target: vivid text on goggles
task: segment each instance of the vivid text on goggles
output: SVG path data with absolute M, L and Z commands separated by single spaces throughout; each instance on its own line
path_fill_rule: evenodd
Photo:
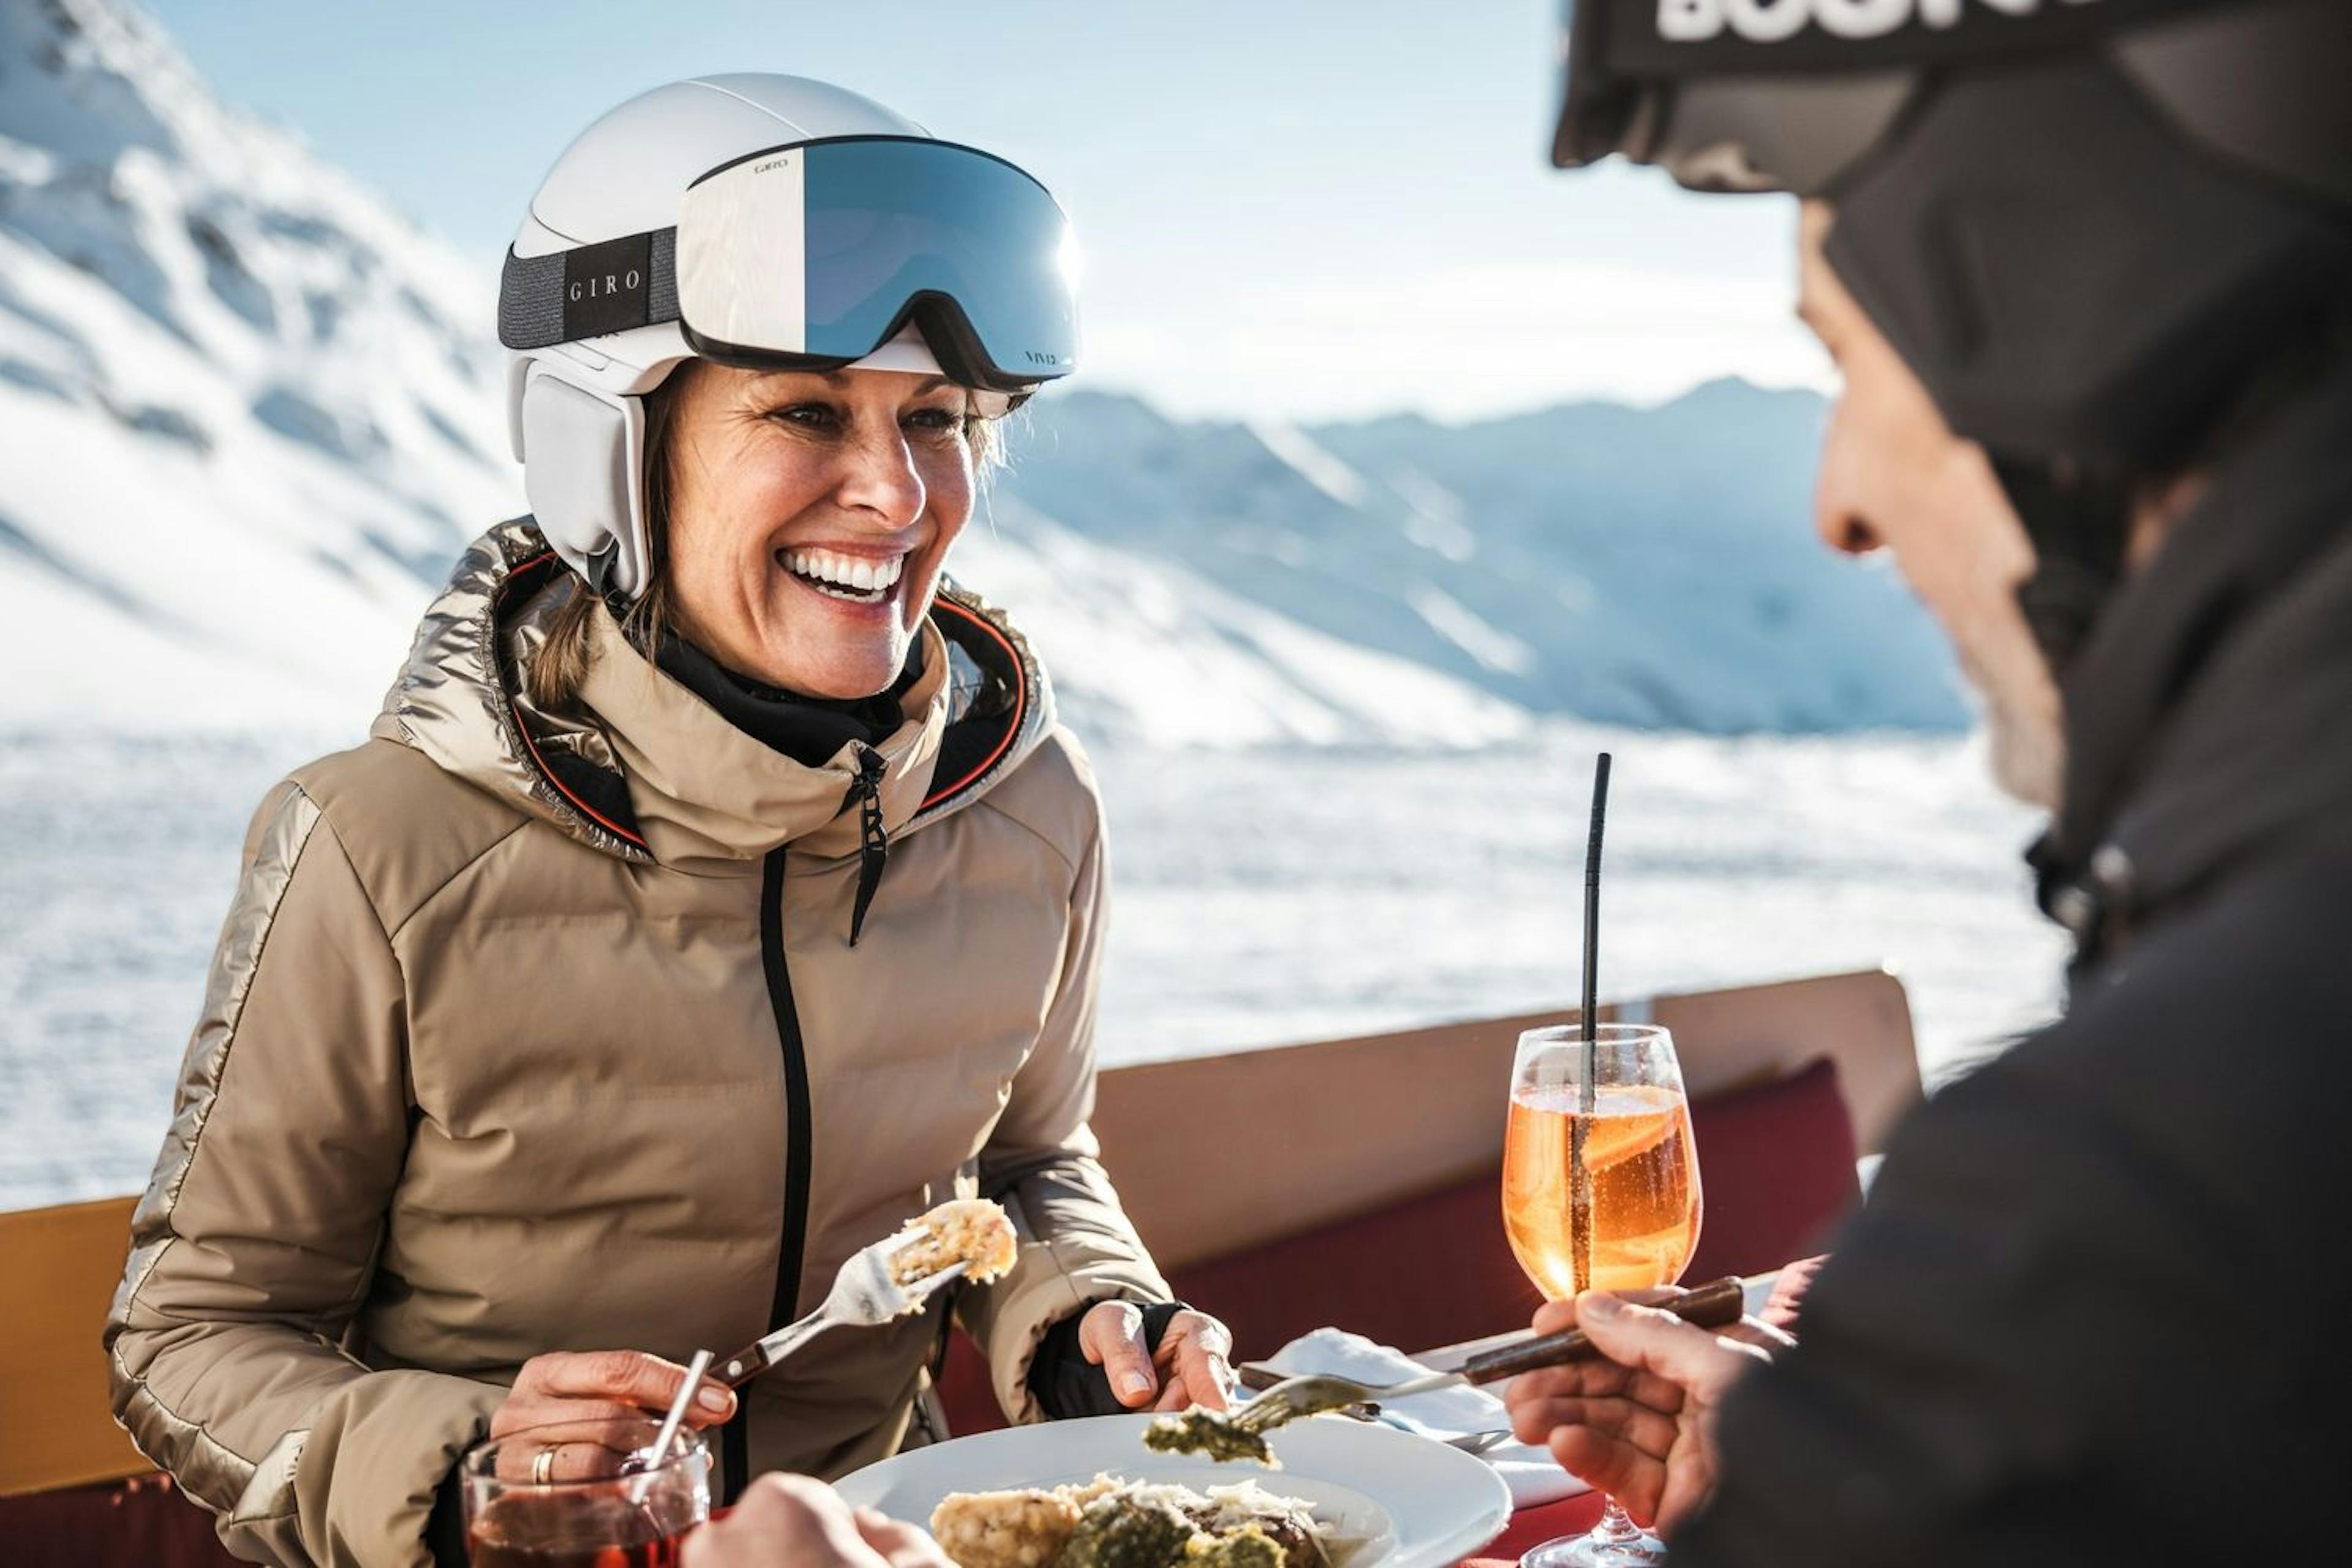
M 859 136 L 787 143 L 732 161 L 698 178 L 682 199 L 677 226 L 535 258 L 507 257 L 501 284 L 499 338 L 509 350 L 537 348 L 675 320 L 698 353 L 751 366 L 831 370 L 861 359 L 918 318 L 944 369 L 963 384 L 1012 393 L 1070 374 L 1076 363 L 1076 325 L 1067 219 L 1048 191 L 1015 165 L 969 147 L 914 137 Z

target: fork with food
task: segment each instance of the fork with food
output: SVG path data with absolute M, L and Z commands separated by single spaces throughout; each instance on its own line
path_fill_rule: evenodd
M 892 1235 L 856 1252 L 844 1262 L 825 1300 L 816 1311 L 757 1341 L 715 1364 L 709 1381 L 732 1390 L 773 1367 L 816 1335 L 836 1326 L 877 1326 L 921 1310 L 940 1290 L 961 1279 L 981 1284 L 1001 1277 L 1012 1268 L 1018 1249 L 1013 1226 L 1000 1205 L 985 1199 L 958 1199 L 935 1206 Z
M 1265 1433 L 1301 1417 L 1375 1402 L 1386 1403 L 1449 1388 L 1497 1382 L 1530 1371 L 1584 1359 L 1595 1353 L 1591 1339 L 1580 1330 L 1571 1329 L 1547 1335 L 1519 1338 L 1468 1357 L 1457 1370 L 1431 1373 L 1402 1383 L 1378 1386 L 1328 1373 L 1293 1376 L 1273 1383 L 1237 1413 L 1226 1414 L 1196 1409 L 1158 1419 L 1144 1433 L 1145 1447 L 1158 1452 L 1198 1455 L 1216 1462 L 1248 1461 L 1271 1468 L 1281 1468 L 1265 1439 Z M 1750 1282 L 1727 1276 L 1659 1303 L 1663 1310 L 1701 1327 L 1719 1327 L 1738 1321 Z

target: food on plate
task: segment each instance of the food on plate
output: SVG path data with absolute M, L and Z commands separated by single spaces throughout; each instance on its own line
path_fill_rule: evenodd
M 1235 1425 L 1229 1417 L 1196 1407 L 1181 1414 L 1159 1417 L 1145 1429 L 1144 1445 L 1155 1452 L 1197 1455 L 1217 1462 L 1249 1460 L 1274 1470 L 1282 1468 L 1260 1432 Z
M 1209 1488 L 1204 1495 L 1179 1486 L 1157 1487 L 1149 1490 L 1181 1495 L 1171 1501 L 1196 1524 L 1195 1542 L 1207 1536 L 1211 1546 L 1254 1528 L 1280 1551 L 1282 1568 L 1331 1568 L 1333 1542 L 1328 1527 L 1316 1520 L 1307 1503 L 1268 1491 L 1253 1480 L 1233 1485 Z
M 1127 1496 L 1112 1493 L 1087 1504 L 1056 1561 L 1056 1568 L 1164 1568 L 1181 1560 L 1195 1531 L 1190 1519 L 1161 1499 L 1141 1496 Z
M 1268 1492 L 1253 1482 L 1197 1491 L 1181 1485 L 1137 1482 L 1101 1474 L 1086 1485 L 949 1495 L 930 1517 L 930 1531 L 958 1568 L 1332 1568 L 1328 1533 L 1304 1502 Z
M 1183 1560 L 1188 1568 L 1286 1568 L 1288 1560 L 1284 1549 L 1255 1522 L 1220 1536 L 1194 1535 L 1187 1543 Z
M 929 1521 L 929 1531 L 958 1568 L 1045 1568 L 1057 1559 L 1078 1524 L 1083 1506 L 1071 1495 L 1076 1489 L 1066 1487 L 1050 1489 L 1032 1489 L 977 1493 L 950 1493 L 937 1505 Z
M 967 1266 L 967 1279 L 982 1283 L 1002 1277 L 1013 1268 L 1018 1246 L 1010 1219 L 1000 1205 L 987 1199 L 956 1199 L 938 1205 L 907 1225 L 917 1237 L 890 1256 L 891 1277 L 908 1285 L 961 1262 Z

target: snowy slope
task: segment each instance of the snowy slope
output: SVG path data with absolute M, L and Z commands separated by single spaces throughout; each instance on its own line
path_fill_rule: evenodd
M 0 5 L 0 729 L 228 727 L 357 731 L 399 660 L 419 610 L 466 539 L 520 507 L 519 471 L 505 455 L 490 281 L 289 136 L 220 105 L 152 22 L 115 0 L 11 0 Z M 1169 421 L 1134 399 L 1086 393 L 1042 397 L 1012 434 L 1015 467 L 996 484 L 993 525 L 976 520 L 953 569 L 1032 627 L 1073 712 L 1094 730 L 1168 743 L 1479 743 L 1521 732 L 1538 712 L 1723 731 L 1953 726 L 1962 721 L 1948 667 L 1917 611 L 1887 581 L 1825 561 L 1801 524 L 1819 400 L 1727 384 L 1651 412 L 1593 404 L 1454 429 L 1409 418 L 1325 429 Z
M 403 651 L 418 604 L 418 573 L 438 574 L 479 519 L 511 510 L 519 486 L 494 447 L 496 361 L 471 329 L 490 308 L 479 278 L 280 132 L 223 110 L 151 22 L 90 0 L 36 0 L 0 6 L 0 668 L 8 677 L 0 711 L 16 723 L 249 724 L 267 715 L 364 714 Z

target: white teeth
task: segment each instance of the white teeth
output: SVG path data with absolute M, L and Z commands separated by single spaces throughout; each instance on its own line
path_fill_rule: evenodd
M 874 597 L 894 586 L 902 575 L 904 556 L 893 556 L 880 559 L 818 549 L 793 549 L 778 552 L 786 569 L 821 587 L 850 590 L 859 596 Z
M 826 596 L 858 604 L 873 604 L 882 602 L 880 594 L 856 590 L 810 579 L 806 583 L 814 591 Z

